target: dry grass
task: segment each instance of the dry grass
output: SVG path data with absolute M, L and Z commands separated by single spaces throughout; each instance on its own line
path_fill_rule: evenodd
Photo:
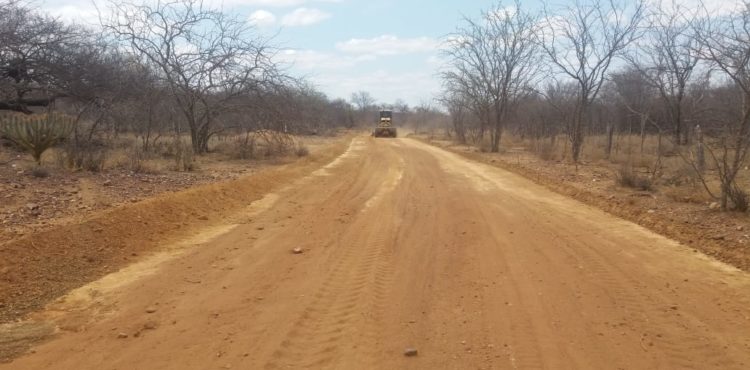
M 714 195 L 719 194 L 719 184 L 715 166 L 708 160 L 704 178 L 707 182 L 704 186 L 694 168 L 683 159 L 669 140 L 653 135 L 645 137 L 642 142 L 639 135 L 620 135 L 613 138 L 611 154 L 606 155 L 607 138 L 605 135 L 587 137 L 582 149 L 580 165 L 591 166 L 609 172 L 617 184 L 636 189 L 660 192 L 677 201 L 704 204 L 715 201 L 706 189 L 706 185 Z M 546 138 L 538 140 L 505 134 L 500 147 L 515 152 L 524 152 L 532 153 L 543 161 L 554 162 L 575 168 L 570 156 L 570 146 L 567 136 L 561 135 L 554 138 Z M 732 201 L 732 207 L 739 210 L 746 204 L 746 189 L 750 189 L 750 171 L 745 166 L 740 172 L 737 179 L 736 201 Z M 489 151 L 487 142 L 473 144 L 481 152 Z M 687 157 L 691 154 L 683 152 Z
M 619 185 L 630 188 L 643 191 L 649 191 L 653 190 L 653 183 L 650 177 L 641 175 L 634 171 L 631 167 L 627 166 L 622 166 L 616 174 L 616 178 Z
M 163 137 L 150 143 L 149 150 L 144 150 L 141 140 L 133 135 L 124 134 L 105 142 L 96 142 L 74 145 L 69 142 L 50 149 L 42 158 L 43 165 L 49 169 L 95 172 L 105 172 L 112 169 L 122 169 L 136 173 L 149 174 L 156 174 L 168 171 L 190 172 L 199 170 L 204 165 L 211 167 L 213 163 L 226 162 L 242 162 L 250 160 L 269 160 L 273 162 L 284 161 L 286 157 L 303 157 L 309 155 L 310 151 L 308 144 L 315 146 L 317 141 L 328 142 L 326 137 L 296 137 L 271 133 L 265 133 L 246 141 L 244 135 L 232 135 L 212 138 L 209 144 L 210 152 L 199 156 L 193 153 L 189 136 L 185 135 L 177 139 L 173 137 Z M 0 148 L 0 164 L 13 161 L 23 164 L 29 161 L 30 156 L 20 152 L 16 153 L 12 148 Z

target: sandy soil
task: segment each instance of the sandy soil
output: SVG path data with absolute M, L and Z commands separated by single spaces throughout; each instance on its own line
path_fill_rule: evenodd
M 221 153 L 217 152 L 195 158 L 196 170 L 189 172 L 181 172 L 170 170 L 174 165 L 173 159 L 163 158 L 154 153 L 141 164 L 150 171 L 135 172 L 120 162 L 127 162 L 128 152 L 122 149 L 113 149 L 105 171 L 97 173 L 82 171 L 75 172 L 59 168 L 54 162 L 55 153 L 46 154 L 45 167 L 49 173 L 49 177 L 39 178 L 32 175 L 33 162 L 29 156 L 0 146 L 0 244 L 23 236 L 41 232 L 57 226 L 80 222 L 99 212 L 169 192 L 174 192 L 200 185 L 226 181 L 249 175 L 270 167 L 292 162 L 298 158 L 294 156 L 252 160 L 232 159 Z M 337 138 L 319 137 L 304 137 L 300 139 L 312 154 L 334 142 Z
M 222 221 L 100 280 L 71 292 L 24 322 L 0 327 L 0 344 L 33 337 L 55 336 L 0 369 L 278 369 L 282 368 L 477 369 L 744 369 L 750 367 L 750 275 L 633 224 L 556 193 L 507 171 L 476 162 L 411 139 L 356 138 L 343 156 L 308 176 L 303 176 L 239 210 L 225 210 Z M 405 348 L 416 348 L 418 356 L 404 357 Z
M 677 187 L 661 186 L 649 191 L 642 191 L 618 186 L 616 179 L 617 166 L 607 163 L 583 163 L 578 166 L 562 161 L 545 161 L 524 148 L 512 147 L 502 153 L 485 153 L 464 145 L 456 145 L 449 141 L 419 139 L 474 160 L 519 174 L 556 192 L 573 198 L 645 227 L 657 233 L 673 239 L 740 269 L 750 272 L 750 215 L 737 212 L 724 212 L 710 207 L 710 202 L 697 200 L 706 197 L 702 188 L 692 188 L 688 185 Z M 674 197 L 680 193 L 683 197 Z

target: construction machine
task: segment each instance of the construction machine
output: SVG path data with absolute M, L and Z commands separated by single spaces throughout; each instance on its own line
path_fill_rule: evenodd
M 373 132 L 373 137 L 390 137 L 394 138 L 397 137 L 397 131 L 392 122 L 392 111 L 388 110 L 384 110 L 379 112 L 379 121 L 377 126 Z

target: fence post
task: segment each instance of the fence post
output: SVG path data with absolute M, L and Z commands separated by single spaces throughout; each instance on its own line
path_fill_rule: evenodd
M 695 132 L 697 140 L 696 141 L 696 162 L 698 171 L 702 174 L 705 169 L 705 161 L 704 146 L 702 128 L 701 130 L 700 125 L 696 125 Z

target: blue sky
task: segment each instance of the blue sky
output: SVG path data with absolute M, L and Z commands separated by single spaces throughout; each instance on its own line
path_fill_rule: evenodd
M 420 0 L 404 1 L 388 0 L 376 1 L 354 0 L 203 0 L 208 4 L 218 6 L 255 24 L 259 32 L 269 35 L 275 34 L 275 43 L 282 48 L 278 60 L 291 64 L 292 74 L 304 76 L 331 98 L 349 98 L 352 92 L 361 90 L 368 91 L 381 103 L 391 103 L 401 98 L 411 105 L 429 102 L 441 87 L 436 74 L 440 65 L 438 50 L 440 38 L 453 31 L 460 22 L 462 14 L 476 16 L 480 10 L 491 6 L 494 2 L 473 0 L 455 1 L 434 1 Z M 45 10 L 63 18 L 80 22 L 96 22 L 96 10 L 91 0 L 37 0 Z
M 440 81 L 437 74 L 442 64 L 438 52 L 441 38 L 454 31 L 462 22 L 462 15 L 477 18 L 481 10 L 485 10 L 498 3 L 491 0 L 436 1 L 420 0 L 382 0 L 378 1 L 356 0 L 203 0 L 205 4 L 222 9 L 254 24 L 258 32 L 267 35 L 275 35 L 274 42 L 280 49 L 277 60 L 288 65 L 292 74 L 305 77 L 331 98 L 349 99 L 354 91 L 368 91 L 381 103 L 392 103 L 400 98 L 413 106 L 423 103 L 430 103 L 440 90 Z M 64 19 L 85 23 L 90 22 L 96 23 L 98 19 L 94 3 L 103 4 L 106 0 L 32 0 L 45 10 Z M 740 0 L 702 0 L 710 8 L 732 8 Z M 522 1 L 522 6 L 531 11 L 540 11 L 541 0 Z M 570 5 L 574 1 L 564 0 L 551 0 L 552 7 Z M 695 7 L 699 0 L 676 0 L 682 6 Z M 669 2 L 673 0 L 644 0 L 652 5 L 660 1 Z M 513 0 L 507 0 L 503 4 L 511 5 Z M 136 2 L 157 0 L 130 0 Z

